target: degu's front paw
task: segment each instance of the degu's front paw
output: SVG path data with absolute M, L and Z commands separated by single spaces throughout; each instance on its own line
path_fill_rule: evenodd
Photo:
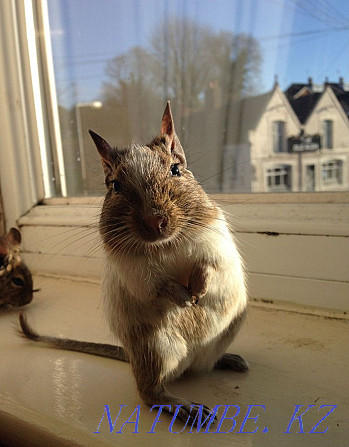
M 170 282 L 163 285 L 160 290 L 159 295 L 169 300 L 176 305 L 184 308 L 187 307 L 191 307 L 193 303 L 192 297 L 188 289 L 184 286 L 178 283 L 174 282 Z
M 177 304 L 181 307 L 190 307 L 194 304 L 194 300 L 189 291 L 186 287 L 182 286 L 179 288 L 175 298 L 176 305 Z
M 189 283 L 188 288 L 191 295 L 193 304 L 197 304 L 201 298 L 203 298 L 207 292 L 210 278 L 210 268 L 207 267 L 203 268 L 198 268 L 194 269 L 189 279 Z

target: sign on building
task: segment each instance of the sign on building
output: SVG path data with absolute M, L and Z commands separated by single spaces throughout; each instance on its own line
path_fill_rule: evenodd
M 320 135 L 315 135 L 313 136 L 308 136 L 292 137 L 288 138 L 288 151 L 291 152 L 309 152 L 319 150 L 321 147 L 321 142 Z

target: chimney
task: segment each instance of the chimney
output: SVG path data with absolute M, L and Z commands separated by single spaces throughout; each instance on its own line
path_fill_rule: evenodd
M 339 85 L 342 90 L 344 90 L 344 79 L 345 78 L 341 77 L 339 79 Z
M 312 77 L 308 77 L 308 85 L 309 89 L 313 90 L 311 89 L 313 89 L 313 81 Z

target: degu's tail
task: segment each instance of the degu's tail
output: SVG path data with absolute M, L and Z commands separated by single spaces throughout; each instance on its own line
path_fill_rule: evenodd
M 22 331 L 19 330 L 20 335 L 33 341 L 43 343 L 47 345 L 58 349 L 75 351 L 100 356 L 127 362 L 129 361 L 128 357 L 123 348 L 119 346 L 107 344 L 87 342 L 49 336 L 44 336 L 37 333 L 28 323 L 25 315 L 21 312 L 19 315 L 19 320 Z

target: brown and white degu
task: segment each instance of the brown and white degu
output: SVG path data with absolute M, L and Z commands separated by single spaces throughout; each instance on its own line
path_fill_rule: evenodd
M 99 229 L 105 250 L 105 258 L 102 281 L 102 294 L 107 318 L 112 332 L 122 342 L 122 347 L 38 335 L 28 324 L 24 316 L 20 316 L 22 331 L 28 338 L 59 348 L 105 356 L 130 363 L 141 398 L 149 405 L 170 405 L 172 414 L 180 404 L 177 416 L 186 421 L 197 417 L 198 405 L 184 398 L 175 396 L 167 391 L 166 384 L 186 371 L 201 372 L 215 368 L 248 371 L 248 364 L 239 355 L 224 353 L 240 328 L 246 311 L 247 299 L 242 261 L 222 210 L 204 191 L 188 168 L 184 151 L 176 134 L 169 101 L 163 114 L 160 134 L 147 145 L 134 144 L 126 148 L 112 147 L 95 132 L 89 131 L 100 155 L 105 175 L 106 193 L 100 217 Z M 211 410 L 203 405 L 203 415 L 208 416 Z

